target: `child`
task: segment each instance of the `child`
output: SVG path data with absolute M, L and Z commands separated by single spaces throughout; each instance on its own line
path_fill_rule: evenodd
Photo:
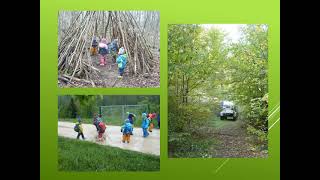
M 98 43 L 95 37 L 94 37 L 91 45 L 90 52 L 91 56 L 96 55 L 98 52 Z
M 142 125 L 141 125 L 143 132 L 143 137 L 147 137 L 149 134 L 147 130 L 149 125 L 149 119 L 147 118 L 147 114 L 146 113 L 142 113 Z
M 122 126 L 121 131 L 123 134 L 122 138 L 122 142 L 125 143 L 126 140 L 128 144 L 130 141 L 130 136 L 132 132 L 133 128 L 132 129 L 132 125 L 129 120 L 128 118 L 125 122 L 126 123 Z
M 101 119 L 101 117 L 98 117 L 101 115 L 98 116 L 96 113 L 94 116 L 93 122 L 93 126 L 94 124 L 97 130 L 98 131 L 99 131 L 99 127 L 98 124 L 100 123 Z
M 118 78 L 122 78 L 123 76 L 124 70 L 126 66 L 127 60 L 127 54 L 126 54 L 124 49 L 122 46 L 119 50 L 119 54 L 118 52 L 119 55 L 116 60 L 116 62 L 118 65 L 118 70 L 119 74 Z
M 108 53 L 108 50 L 107 41 L 104 37 L 99 44 L 99 48 L 100 60 L 100 66 L 102 66 L 106 65 L 106 57 Z
M 97 131 L 99 131 L 99 123 L 102 122 L 102 115 L 100 113 L 99 116 L 97 118 L 96 124 L 97 128 Z
M 150 112 L 149 117 L 150 121 L 149 130 L 148 128 L 149 132 L 152 132 L 152 130 L 154 127 L 153 119 L 156 117 L 156 114 L 154 113 L 151 114 Z
M 109 51 L 113 59 L 112 58 L 113 62 L 116 62 L 116 58 L 118 49 L 118 39 L 115 39 L 111 42 L 110 47 L 108 46 L 109 47 Z
M 82 123 L 80 117 L 78 117 L 78 122 L 75 124 L 74 129 L 77 133 L 78 132 L 77 138 L 78 140 L 81 134 L 82 139 L 85 140 L 85 136 L 84 138 Z
M 127 112 L 128 115 L 128 119 L 130 123 L 132 125 L 132 129 L 134 125 L 133 124 L 134 124 L 134 118 L 136 117 L 136 115 L 132 113 L 129 112 Z M 133 133 L 131 132 L 131 135 L 133 135 Z M 133 130 L 132 130 L 133 131 Z
M 105 122 L 104 124 L 101 120 L 98 125 L 99 129 L 98 134 L 98 141 L 102 141 L 103 139 L 103 135 L 105 131 L 106 127 Z

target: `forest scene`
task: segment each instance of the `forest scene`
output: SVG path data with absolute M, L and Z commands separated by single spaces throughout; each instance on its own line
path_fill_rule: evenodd
M 160 17 L 159 12 L 155 11 L 60 11 L 58 17 L 58 87 L 160 87 L 160 82 Z
M 267 157 L 268 153 L 268 26 L 263 24 L 237 25 L 220 25 L 174 24 L 168 26 L 168 144 L 169 158 L 180 158 L 190 157 L 199 158 L 210 158 L 217 157 L 221 158 L 236 157 Z

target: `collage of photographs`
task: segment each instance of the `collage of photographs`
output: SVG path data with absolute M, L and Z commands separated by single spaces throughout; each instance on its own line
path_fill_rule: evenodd
M 167 153 L 169 158 L 268 158 L 268 24 L 161 24 L 166 27 L 167 35 L 167 44 L 167 49 L 162 49 L 167 55 L 167 64 L 160 62 L 160 38 L 160 11 L 98 11 L 58 11 L 58 87 L 63 89 L 70 88 L 127 88 L 160 88 L 160 67 L 168 67 L 167 84 L 161 84 L 168 89 L 167 117 L 160 117 L 160 95 L 116 95 L 104 94 L 82 95 L 58 95 L 58 171 L 100 172 L 107 171 L 160 171 L 160 154 Z M 167 138 L 167 152 L 160 152 L 160 138 Z M 160 129 L 160 121 L 169 128 Z M 162 136 L 165 131 L 168 137 Z

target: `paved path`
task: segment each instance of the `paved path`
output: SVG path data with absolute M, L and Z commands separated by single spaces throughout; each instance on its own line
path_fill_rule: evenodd
M 107 145 L 129 150 L 138 151 L 144 153 L 152 154 L 156 155 L 160 155 L 160 130 L 155 128 L 151 134 L 146 138 L 142 138 L 142 129 L 139 127 L 135 127 L 133 131 L 134 136 L 131 136 L 131 143 L 122 143 L 121 138 L 122 140 L 122 134 L 120 131 L 120 126 L 112 126 L 108 125 L 105 133 L 106 137 L 106 141 L 102 142 L 97 142 L 96 140 L 97 132 L 95 126 L 90 124 L 83 124 L 84 134 L 86 141 L 90 141 L 105 145 Z M 61 136 L 71 138 L 76 138 L 77 134 L 73 128 L 75 123 L 58 121 L 58 135 Z

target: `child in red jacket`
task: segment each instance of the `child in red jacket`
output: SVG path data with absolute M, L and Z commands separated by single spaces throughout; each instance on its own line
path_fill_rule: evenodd
M 99 122 L 98 127 L 99 127 L 98 136 L 98 141 L 103 141 L 105 138 L 103 136 L 105 132 L 106 128 L 105 122 L 104 124 L 101 120 L 101 122 Z

